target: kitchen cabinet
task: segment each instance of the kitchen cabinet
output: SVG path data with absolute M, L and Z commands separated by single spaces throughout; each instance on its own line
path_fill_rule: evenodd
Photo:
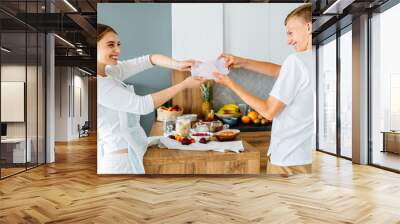
M 190 59 L 194 59 L 203 61 L 206 60 L 210 60 L 216 58 L 223 50 L 223 3 L 199 3 L 195 4 L 191 3 L 180 3 L 176 4 L 171 4 L 172 36 L 172 57 L 179 60 Z
M 201 106 L 202 102 L 201 97 L 201 92 L 199 88 L 195 88 L 191 89 L 187 89 L 179 93 L 172 98 L 172 104 L 175 105 L 179 105 L 184 111 L 184 113 L 188 113 L 201 114 Z M 178 84 L 188 77 L 190 76 L 190 72 L 178 71 L 174 70 L 172 73 L 172 85 Z
M 247 142 L 257 149 L 260 153 L 260 170 L 261 174 L 266 172 L 267 160 L 267 152 L 270 144 L 271 132 L 272 131 L 256 131 L 252 132 L 241 132 L 239 136 L 241 139 Z
M 270 24 L 269 23 L 268 16 L 270 8 L 269 4 L 250 3 L 242 4 L 228 4 L 224 4 L 224 51 L 236 55 L 243 57 L 252 58 L 258 60 L 269 60 L 269 51 L 267 47 L 267 42 L 272 35 L 269 35 Z

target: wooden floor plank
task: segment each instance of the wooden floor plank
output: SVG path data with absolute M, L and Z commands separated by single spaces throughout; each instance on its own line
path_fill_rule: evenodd
M 313 173 L 309 175 L 292 176 L 288 178 L 277 176 L 245 176 L 241 175 L 229 176 L 144 176 L 130 175 L 100 176 L 96 174 L 96 138 L 91 137 L 64 144 L 56 144 L 56 163 L 42 166 L 0 181 L 0 223 L 400 223 L 400 175 L 369 166 L 355 165 L 349 161 L 318 152 L 314 153 Z

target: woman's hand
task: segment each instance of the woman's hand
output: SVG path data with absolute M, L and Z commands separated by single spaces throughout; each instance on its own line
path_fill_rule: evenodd
M 200 85 L 204 83 L 206 80 L 204 78 L 195 76 L 191 76 L 187 78 L 182 82 L 182 83 L 185 88 L 193 88 L 200 87 Z
M 173 68 L 174 66 L 174 69 L 181 71 L 190 71 L 195 64 L 198 63 L 200 63 L 195 60 L 185 60 L 181 61 L 177 61 L 175 62 Z
M 216 82 L 226 86 L 230 88 L 231 88 L 231 87 L 234 82 L 228 75 L 224 75 L 217 72 L 214 72 L 213 74 L 215 78 L 215 80 Z
M 229 69 L 230 70 L 232 68 L 242 68 L 244 63 L 245 63 L 245 59 L 243 58 L 238 57 L 231 54 L 226 54 L 222 53 L 218 58 L 219 59 L 223 59 L 225 62 L 225 67 Z
M 164 55 L 158 54 L 154 54 L 150 55 L 150 62 L 154 65 L 155 65 L 166 68 L 173 69 L 181 71 L 190 71 L 191 69 L 199 61 L 193 60 L 187 60 L 179 61 L 175 60 L 172 58 Z

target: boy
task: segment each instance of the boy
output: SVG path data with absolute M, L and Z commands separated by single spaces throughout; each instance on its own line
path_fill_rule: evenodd
M 311 173 L 314 123 L 314 112 L 315 72 L 314 59 L 312 56 L 312 31 L 311 4 L 304 4 L 291 12 L 285 19 L 285 26 L 288 40 L 288 44 L 293 46 L 296 52 L 287 57 L 282 66 L 267 62 L 256 61 L 227 54 L 223 54 L 219 57 L 224 59 L 228 68 L 243 68 L 254 71 L 277 78 L 269 97 L 265 100 L 252 95 L 228 77 L 217 73 L 214 74 L 217 82 L 226 86 L 231 89 L 245 102 L 264 117 L 273 121 L 270 146 L 268 152 L 268 156 L 267 173 L 290 175 L 298 173 Z

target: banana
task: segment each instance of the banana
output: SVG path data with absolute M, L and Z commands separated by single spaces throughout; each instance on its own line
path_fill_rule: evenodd
M 239 108 L 237 105 L 233 104 L 228 104 L 223 106 L 225 108 Z
M 240 110 L 238 106 L 234 104 L 227 104 L 225 105 L 221 108 L 218 110 L 217 114 L 231 114 L 236 116 L 240 115 Z
M 239 112 L 240 110 L 238 106 L 234 104 L 226 104 L 228 105 L 224 105 L 221 109 L 228 111 L 230 111 Z

